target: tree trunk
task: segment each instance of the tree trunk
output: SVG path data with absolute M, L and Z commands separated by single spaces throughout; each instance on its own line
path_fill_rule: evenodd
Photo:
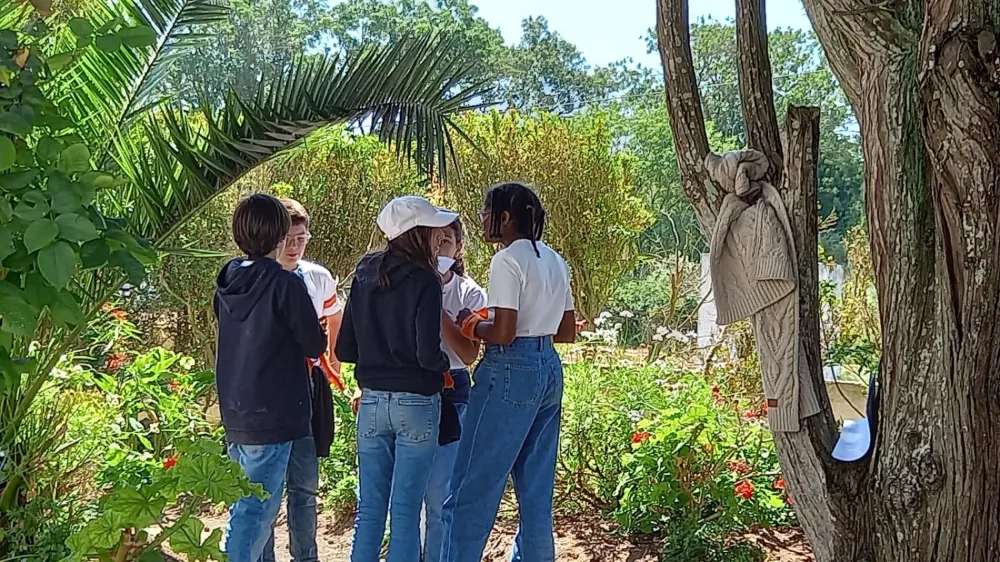
M 802 0 L 832 67 L 853 107 L 860 126 L 865 159 L 866 210 L 878 293 L 883 342 L 880 382 L 880 426 L 874 454 L 863 462 L 848 465 L 831 460 L 829 410 L 808 420 L 802 432 L 775 436 L 779 454 L 802 524 L 814 546 L 818 561 L 937 562 L 983 562 L 1000 560 L 1000 347 L 997 338 L 1000 327 L 1000 56 L 995 26 L 1000 22 L 1000 3 L 984 0 L 896 0 L 889 2 L 860 2 L 856 0 Z M 769 94 L 770 75 L 765 75 L 766 49 L 759 39 L 765 31 L 761 0 L 738 0 L 741 90 L 749 144 L 775 160 L 769 117 L 758 99 Z M 815 247 L 815 203 L 807 189 L 795 195 L 787 187 L 810 183 L 794 164 L 814 151 L 801 132 L 813 118 L 793 107 L 784 130 L 785 196 L 799 251 L 804 339 L 812 346 L 807 306 L 814 293 L 808 245 Z M 694 82 L 674 78 L 693 73 L 693 67 L 676 68 L 685 59 L 677 42 L 688 22 L 683 0 L 659 0 L 658 33 L 669 95 L 701 106 Z M 683 104 L 668 99 L 674 126 L 680 123 L 684 134 L 674 133 L 679 155 L 691 149 L 692 128 L 702 125 L 700 113 L 673 114 Z M 691 175 L 685 185 L 697 186 L 700 179 Z M 811 368 L 818 364 L 818 355 L 807 358 Z M 829 401 L 821 385 L 822 403 Z

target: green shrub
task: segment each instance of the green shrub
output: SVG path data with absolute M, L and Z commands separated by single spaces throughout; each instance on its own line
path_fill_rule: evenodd
M 482 279 L 495 248 L 481 243 L 476 216 L 482 206 L 485 188 L 504 181 L 522 181 L 536 189 L 547 211 L 545 240 L 562 253 L 572 268 L 572 282 L 577 311 L 589 319 L 594 319 L 611 298 L 619 278 L 634 269 L 638 255 L 637 244 L 642 232 L 653 222 L 652 214 L 634 192 L 633 157 L 614 150 L 615 140 L 604 116 L 591 114 L 572 118 L 543 114 L 535 118 L 527 118 L 515 112 L 500 113 L 495 111 L 485 115 L 468 114 L 461 117 L 461 127 L 471 141 L 460 140 L 456 147 L 462 174 L 451 181 L 441 196 L 445 206 L 455 209 L 473 225 L 470 229 L 474 234 L 466 245 L 467 257 L 471 271 Z
M 178 442 L 171 456 L 147 461 L 149 478 L 140 484 L 119 483 L 98 501 L 99 515 L 66 541 L 72 553 L 70 560 L 115 560 L 134 562 L 163 558 L 150 555 L 160 553 L 165 541 L 175 553 L 187 555 L 189 560 L 226 560 L 221 550 L 222 531 L 216 528 L 207 537 L 203 536 L 204 524 L 194 515 L 206 504 L 230 504 L 250 494 L 264 495 L 260 484 L 251 484 L 238 464 L 224 455 L 222 446 L 214 440 L 203 438 L 188 442 Z M 153 537 L 146 530 L 155 525 L 159 527 L 159 532 Z M 169 513 L 180 513 L 176 518 L 166 518 Z
M 663 362 L 648 367 L 567 365 L 560 465 L 560 489 L 563 496 L 575 498 L 576 508 L 598 508 L 613 518 L 626 533 L 664 533 L 667 551 L 674 560 L 712 560 L 717 553 L 732 547 L 731 536 L 754 525 L 784 525 L 793 521 L 770 434 L 764 424 L 757 399 L 732 394 L 722 385 L 706 380 L 701 373 L 692 373 Z
M 644 262 L 632 276 L 620 280 L 608 308 L 609 316 L 622 325 L 619 331 L 619 344 L 630 346 L 663 341 L 668 334 L 687 333 L 696 330 L 699 299 L 700 268 L 698 264 L 690 262 L 680 254 L 675 254 L 671 259 Z

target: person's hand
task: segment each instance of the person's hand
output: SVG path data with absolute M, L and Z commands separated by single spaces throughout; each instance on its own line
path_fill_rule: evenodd
M 473 314 L 472 310 L 466 308 L 459 311 L 456 321 L 457 326 L 462 326 L 467 318 Z
M 359 387 L 355 392 L 350 402 L 352 412 L 357 416 L 358 413 L 363 392 Z

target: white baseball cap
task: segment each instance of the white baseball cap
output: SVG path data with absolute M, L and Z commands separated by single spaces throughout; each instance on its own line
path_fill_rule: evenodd
M 403 196 L 394 199 L 387 204 L 379 214 L 376 221 L 379 228 L 391 242 L 406 232 L 416 227 L 442 228 L 450 225 L 459 218 L 458 214 L 437 208 L 427 199 L 417 196 Z

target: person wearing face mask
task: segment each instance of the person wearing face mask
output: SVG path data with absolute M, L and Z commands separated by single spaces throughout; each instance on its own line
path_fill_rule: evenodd
M 471 378 L 467 367 L 479 357 L 480 344 L 463 336 L 456 322 L 462 311 L 477 311 L 487 307 L 486 291 L 466 274 L 463 248 L 464 230 L 460 219 L 445 227 L 438 258 L 439 271 L 442 275 L 443 308 L 442 327 L 442 348 L 450 359 L 450 373 L 454 382 L 454 388 L 442 391 L 442 401 L 452 405 L 460 426 L 465 413 L 471 388 Z M 443 535 L 442 508 L 450 488 L 451 478 L 458 449 L 458 441 L 439 447 L 435 456 L 424 501 L 425 533 L 422 554 L 423 562 L 438 562 L 441 557 Z

